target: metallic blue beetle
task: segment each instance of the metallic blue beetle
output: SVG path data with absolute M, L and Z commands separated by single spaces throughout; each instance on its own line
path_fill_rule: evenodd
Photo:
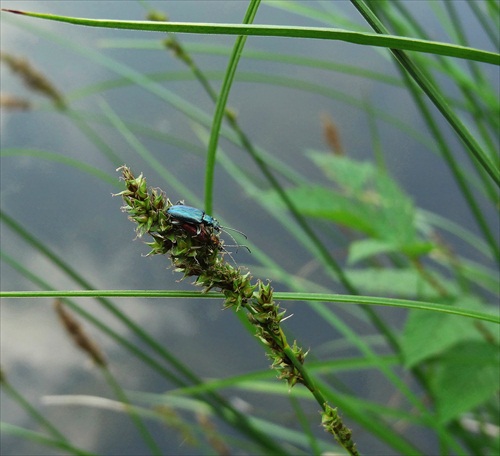
M 232 228 L 222 227 L 217 220 L 200 209 L 182 204 L 177 204 L 168 208 L 166 212 L 171 218 L 172 223 L 178 225 L 188 225 L 196 227 L 196 236 L 202 234 L 202 236 L 206 235 L 206 230 L 203 230 L 204 226 L 209 226 L 218 232 L 222 231 L 227 233 L 232 238 L 235 243 L 234 247 L 238 247 L 240 246 L 244 247 L 249 251 L 251 250 L 246 246 L 237 244 L 232 235 L 225 230 L 230 230 L 235 231 L 247 238 L 245 234 L 238 230 Z
M 174 205 L 169 207 L 166 212 L 170 215 L 175 223 L 188 223 L 197 227 L 197 234 L 201 233 L 201 225 L 204 224 L 208 226 L 212 226 L 216 231 L 221 231 L 221 227 L 218 221 L 200 209 L 189 206 L 181 205 Z

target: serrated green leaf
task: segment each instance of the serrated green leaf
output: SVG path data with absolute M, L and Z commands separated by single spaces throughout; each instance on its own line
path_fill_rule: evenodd
M 349 247 L 348 264 L 351 266 L 358 262 L 379 254 L 384 254 L 403 251 L 407 255 L 412 258 L 424 255 L 430 252 L 435 246 L 429 242 L 418 242 L 402 246 L 381 240 L 375 239 L 364 239 L 362 240 L 352 242 Z
M 439 296 L 437 291 L 427 283 L 417 271 L 413 269 L 367 268 L 361 269 L 350 269 L 346 270 L 346 275 L 351 282 L 364 294 L 402 297 L 434 300 Z M 453 295 L 456 291 L 453 284 L 437 274 L 437 278 L 449 294 Z
M 372 237 L 382 240 L 414 255 L 420 249 L 425 252 L 417 236 L 415 210 L 412 200 L 405 194 L 397 183 L 388 175 L 370 163 L 353 160 L 347 157 L 315 152 L 310 152 L 310 156 L 315 163 L 328 178 L 335 182 L 339 189 L 334 198 L 344 198 L 343 208 L 345 212 L 358 215 L 361 210 L 364 220 L 368 220 L 371 228 Z M 337 223 L 342 223 L 338 218 Z M 414 248 L 418 245 L 419 249 Z
M 343 225 L 372 236 L 376 235 L 372 225 L 371 220 L 373 216 L 368 215 L 374 210 L 371 206 L 360 203 L 353 206 L 353 201 L 349 198 L 336 192 L 329 188 L 318 186 L 299 186 L 287 191 L 288 195 L 294 202 L 296 206 L 301 208 L 301 212 L 306 216 L 324 219 Z M 272 201 L 274 199 L 277 205 L 281 204 L 272 193 L 265 197 Z
M 500 351 L 497 346 L 483 340 L 464 342 L 456 345 L 451 349 L 436 363 L 435 370 L 431 379 L 431 385 L 436 401 L 436 407 L 440 422 L 445 423 L 478 406 L 497 395 L 500 390 Z
M 363 233 L 380 243 L 366 244 L 378 252 L 400 251 L 412 257 L 427 253 L 433 248 L 432 244 L 421 241 L 417 235 L 415 209 L 412 201 L 391 177 L 368 162 L 360 162 L 346 157 L 316 152 L 309 152 L 310 157 L 326 176 L 335 182 L 336 186 L 302 185 L 286 190 L 289 197 L 305 216 L 325 219 Z M 285 207 L 275 193 L 270 192 L 263 196 L 269 204 Z M 356 254 L 363 256 L 369 255 L 367 251 L 356 250 Z
M 413 244 L 417 242 L 415 218 L 415 211 L 412 200 L 405 195 L 396 182 L 384 173 L 380 173 L 377 177 L 375 186 L 375 190 L 378 194 L 380 198 L 380 205 L 382 210 L 379 211 L 377 222 L 377 230 L 380 237 L 403 247 L 408 244 Z
M 362 239 L 364 240 L 355 241 L 350 244 L 347 262 L 351 266 L 356 263 L 363 260 L 379 254 L 398 251 L 398 247 L 393 244 L 377 239 Z
M 367 188 L 369 184 L 372 185 L 377 173 L 377 170 L 372 163 L 364 161 L 357 161 L 344 156 L 338 156 L 316 151 L 310 151 L 308 155 L 319 169 L 332 181 L 336 183 L 341 189 L 346 190 L 349 194 L 360 195 Z
M 483 334 L 478 330 L 473 321 L 462 319 L 452 315 L 439 313 L 412 311 L 408 317 L 401 342 L 401 347 L 406 368 L 410 368 L 426 360 L 443 354 L 459 342 L 483 340 Z M 484 311 L 485 307 L 475 297 L 462 296 L 453 305 L 464 308 Z M 483 325 L 495 334 L 498 332 L 498 326 L 489 327 L 485 324 Z

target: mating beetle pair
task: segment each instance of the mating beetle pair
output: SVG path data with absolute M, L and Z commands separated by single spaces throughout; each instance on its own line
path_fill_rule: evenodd
M 239 246 L 231 235 L 227 230 L 235 231 L 247 238 L 245 234 L 238 230 L 232 228 L 222 227 L 217 220 L 200 209 L 182 204 L 177 204 L 168 208 L 166 212 L 171 218 L 171 222 L 176 225 L 181 225 L 184 230 L 192 234 L 195 229 L 195 236 L 201 235 L 202 239 L 207 234 L 204 228 L 206 226 L 211 227 L 218 232 L 225 232 L 234 240 L 236 248 Z

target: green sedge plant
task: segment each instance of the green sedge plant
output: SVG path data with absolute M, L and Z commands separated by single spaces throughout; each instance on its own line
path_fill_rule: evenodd
M 359 455 L 351 438 L 351 431 L 344 425 L 335 408 L 328 404 L 320 389 L 316 387 L 312 378 L 303 366 L 307 353 L 294 342 L 291 347 L 280 325 L 285 313 L 273 299 L 273 290 L 270 285 L 259 281 L 252 283 L 250 274 L 232 266 L 224 259 L 225 250 L 224 245 L 214 227 L 204 223 L 194 226 L 195 231 L 187 229 L 183 224 L 176 223 L 168 213 L 168 209 L 173 206 L 164 193 L 155 189 L 148 189 L 145 178 L 141 175 L 135 177 L 127 166 L 121 168 L 126 190 L 119 193 L 125 201 L 124 211 L 128 213 L 131 220 L 137 224 L 136 230 L 139 236 L 146 233 L 153 238 L 153 242 L 147 244 L 151 247 L 150 255 L 161 254 L 169 254 L 175 271 L 183 273 L 184 277 L 196 277 L 194 284 L 202 287 L 205 294 L 214 288 L 224 294 L 224 308 L 245 309 L 250 322 L 255 328 L 256 336 L 269 350 L 268 354 L 272 362 L 272 368 L 278 372 L 278 378 L 285 380 L 290 388 L 299 383 L 307 387 L 323 409 L 321 421 L 326 431 L 332 434 L 339 443 L 352 455 Z

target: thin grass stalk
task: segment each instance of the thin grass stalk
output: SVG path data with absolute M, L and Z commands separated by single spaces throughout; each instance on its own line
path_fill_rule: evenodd
M 321 450 L 313 433 L 311 427 L 311 423 L 309 419 L 302 408 L 299 401 L 292 395 L 290 395 L 290 402 L 297 418 L 301 426 L 303 432 L 307 437 L 311 451 L 311 454 L 315 456 L 321 456 L 322 454 Z
M 481 211 L 480 207 L 477 203 L 465 180 L 463 173 L 456 162 L 453 155 L 447 146 L 440 129 L 432 118 L 429 110 L 422 101 L 420 96 L 413 85 L 407 82 L 407 86 L 410 90 L 434 138 L 435 138 L 442 155 L 452 172 L 459 187 L 485 238 L 489 245 L 496 262 L 500 265 L 500 250 L 496 238 L 492 233 Z M 361 11 L 366 14 L 375 29 L 382 31 L 379 33 L 386 33 L 387 31 L 377 18 L 361 0 L 351 0 L 357 5 L 359 4 Z M 392 50 L 398 60 L 407 71 L 408 69 L 407 65 L 403 65 L 403 61 L 409 64 L 411 68 L 414 68 L 414 64 L 410 62 L 406 55 L 399 55 L 399 51 Z M 403 78 L 409 78 L 406 72 L 402 72 Z M 419 84 L 426 94 L 430 94 Z M 414 78 L 414 73 L 409 71 L 410 75 Z M 419 75 L 424 76 L 422 72 L 418 70 Z
M 208 213 L 212 213 L 213 191 L 213 186 L 216 158 L 217 148 L 221 127 L 226 111 L 226 106 L 230 91 L 241 55 L 247 39 L 246 35 L 242 35 L 237 38 L 233 48 L 217 100 L 211 128 L 210 138 L 207 153 L 207 159 L 205 171 L 205 208 Z M 243 21 L 244 24 L 251 24 L 256 16 L 258 8 L 262 0 L 251 0 Z
M 145 364 L 155 371 L 166 380 L 171 382 L 176 386 L 184 387 L 188 384 L 162 366 L 153 358 L 146 354 L 142 350 L 114 331 L 110 327 L 106 325 L 72 301 L 66 295 L 65 299 L 66 305 L 73 311 L 109 337 L 119 345 L 127 350 Z M 40 288 L 49 292 L 53 298 L 57 294 L 57 290 L 38 276 L 32 273 L 10 256 L 4 252 L 0 252 L 0 259 L 22 275 L 24 277 Z M 36 293 L 43 297 L 43 290 Z
M 91 127 L 82 114 L 69 108 L 64 113 L 83 134 L 100 152 L 113 166 L 117 166 L 121 163 L 122 159 L 113 149 L 110 145 L 101 138 L 95 129 Z
M 452 152 L 446 143 L 446 141 L 438 125 L 434 120 L 430 111 L 423 101 L 421 96 L 409 79 L 407 74 L 402 72 L 402 76 L 407 80 L 409 90 L 413 97 L 427 125 L 441 152 L 443 158 L 451 171 L 460 190 L 484 237 L 489 246 L 492 256 L 497 263 L 500 264 L 500 249 L 497 243 L 497 239 L 492 233 L 488 223 L 482 212 L 480 207 L 469 186 L 463 172 L 456 161 Z
M 483 312 L 470 309 L 425 301 L 369 296 L 340 295 L 329 293 L 301 293 L 277 292 L 273 295 L 280 300 L 315 302 L 342 303 L 355 305 L 359 304 L 375 306 L 385 306 L 403 309 L 412 309 L 436 312 L 500 324 L 500 318 L 490 312 Z M 0 297 L 7 298 L 42 298 L 95 297 L 99 296 L 129 298 L 133 297 L 152 298 L 190 298 L 197 297 L 211 299 L 224 297 L 223 293 L 212 293 L 205 295 L 196 292 L 152 290 L 147 291 L 139 290 L 74 290 L 70 291 L 64 290 L 42 291 L 0 291 Z M 334 318 L 335 314 L 329 311 L 324 318 Z M 491 273 L 492 279 L 497 279 L 493 272 Z
M 453 29 L 455 33 L 460 44 L 467 47 L 469 43 L 466 32 L 456 8 L 455 4 L 448 2 L 443 2 L 443 7 L 447 10 L 449 17 L 449 24 Z M 469 68 L 471 73 L 474 77 L 476 82 L 480 85 L 486 84 L 487 82 L 486 78 L 480 68 L 475 62 L 471 61 L 466 61 L 467 65 Z
M 306 56 L 299 56 L 282 52 L 278 53 L 267 51 L 248 48 L 245 48 L 244 55 L 244 59 L 253 59 L 263 61 L 269 61 L 279 63 L 283 63 L 296 66 L 302 66 L 329 71 L 337 72 L 369 79 L 393 86 L 400 86 L 401 82 L 399 79 L 384 73 L 353 65 L 345 64 L 335 61 L 328 60 L 315 58 Z M 195 54 L 200 53 L 212 55 L 221 55 L 225 56 L 229 54 L 230 50 L 223 46 L 199 42 L 197 43 L 186 43 L 182 45 L 186 53 L 190 53 Z M 107 42 L 113 43 L 112 40 Z M 121 39 L 119 43 L 123 43 Z
M 491 44 L 500 52 L 500 42 L 497 25 L 500 19 L 500 9 L 498 1 L 494 0 L 487 0 L 487 5 L 493 13 L 494 18 L 486 14 L 481 11 L 481 7 L 479 2 L 467 2 L 468 6 L 472 11 L 477 20 L 481 23 L 483 29 L 487 35 L 490 40 Z
M 466 107 L 472 114 L 484 142 L 491 152 L 496 152 L 496 147 L 487 128 L 489 125 L 495 132 L 499 124 L 497 116 L 485 114 L 485 106 L 490 100 L 486 98 L 481 89 L 488 85 L 489 93 L 494 95 L 495 87 L 490 87 L 481 67 L 475 62 L 469 60 L 465 63 L 470 68 L 471 78 L 460 68 L 456 69 L 449 59 L 436 55 L 435 60 L 440 63 L 443 69 L 450 75 L 469 103 Z M 449 17 L 441 17 L 441 22 L 449 25 L 446 31 L 463 45 L 468 45 L 467 37 L 461 25 L 460 18 L 456 11 L 453 2 L 443 2 Z M 393 3 L 395 7 L 411 25 L 421 39 L 429 39 L 428 34 L 412 15 L 401 1 L 397 0 Z M 394 21 L 390 9 L 381 9 L 396 30 L 402 34 L 406 33 L 405 27 Z M 437 86 L 437 82 L 433 79 L 430 71 L 425 72 L 433 84 Z M 429 60 L 418 55 L 419 60 Z M 431 7 L 437 4 L 431 3 Z M 486 109 L 493 109 L 486 106 Z M 421 68 L 426 66 L 421 64 Z
M 370 133 L 372 148 L 373 148 L 375 163 L 377 164 L 377 168 L 381 171 L 387 172 L 387 168 L 382 145 L 379 129 L 377 126 L 377 120 L 376 111 L 373 106 L 368 100 L 364 100 L 364 109 L 367 114 L 368 128 Z
M 232 425 L 236 425 L 240 431 L 262 446 L 271 454 L 281 455 L 287 452 L 253 426 L 245 415 L 239 411 L 223 397 L 216 393 L 209 392 L 206 398 L 202 398 L 210 404 L 215 414 Z M 113 339 L 123 347 L 127 349 L 138 358 L 168 380 L 179 386 L 186 387 L 187 383 L 162 366 L 153 358 L 105 325 L 89 313 L 67 299 L 66 304 L 73 310 Z M 47 255 L 50 260 L 63 267 L 64 262 L 42 245 L 10 217 L 0 211 L 0 218 L 4 221 L 19 235 L 26 241 L 35 247 L 41 249 L 43 254 Z M 12 258 L 0 251 L 1 258 L 43 289 L 50 290 L 54 289 L 34 275 L 30 273 Z M 168 359 L 172 359 L 172 364 L 188 379 L 196 385 L 200 385 L 204 382 L 171 354 L 167 354 Z M 94 288 L 86 288 L 91 290 Z
M 472 108 L 472 114 L 476 121 L 476 125 L 482 134 L 483 140 L 491 151 L 495 151 L 495 147 L 486 127 L 482 121 L 484 114 L 484 108 L 477 103 L 476 97 L 467 85 L 461 84 L 458 80 L 457 84 L 464 96 L 469 102 Z M 481 183 L 490 199 L 493 204 L 497 204 L 497 191 L 494 185 L 486 175 L 484 170 L 476 160 L 471 163 L 482 178 Z M 414 19 L 401 2 L 395 1 L 393 4 L 402 14 L 405 19 L 410 23 L 415 31 L 423 38 L 428 38 L 424 30 Z M 465 183 L 463 181 L 469 178 L 466 172 L 461 169 L 460 165 L 456 163 L 452 170 L 460 170 L 458 173 L 462 178 L 462 185 L 458 182 L 460 190 L 464 191 Z M 455 159 L 450 148 L 446 146 L 445 138 L 441 134 L 441 150 L 443 150 L 443 146 L 447 147 L 447 152 L 444 156 L 446 163 Z M 436 56 L 439 62 L 452 74 L 453 72 L 448 61 L 440 56 Z M 390 19 L 394 29 L 403 35 L 406 31 L 403 26 Z M 430 72 L 425 70 L 425 66 L 421 65 L 422 70 L 431 82 L 437 87 L 436 83 Z M 490 244 L 495 252 L 495 241 L 493 237 L 485 234 L 485 237 L 490 240 Z M 480 206 L 476 203 L 472 203 L 476 209 L 471 211 L 474 214 L 481 211 Z M 473 197 L 472 192 L 468 192 L 470 196 L 465 196 L 466 201 L 472 201 Z M 487 223 L 477 222 L 484 229 L 489 230 Z M 416 60 L 422 60 L 417 55 Z M 378 6 L 377 2 L 372 5 Z M 457 174 L 453 173 L 456 179 Z M 389 13 L 387 17 L 392 17 Z M 476 69 L 476 64 L 472 66 Z M 484 216 L 480 216 L 484 220 Z M 475 62 L 468 62 L 472 64 Z
M 390 75 L 357 66 L 303 56 L 299 56 L 282 52 L 278 53 L 258 49 L 245 48 L 243 55 L 245 59 L 276 62 L 336 72 L 362 77 L 393 86 L 401 86 L 401 80 Z M 181 50 L 177 48 L 178 41 L 171 32 L 168 38 L 163 41 L 163 45 L 171 50 L 177 58 L 181 60 L 188 66 L 207 92 L 213 89 L 209 86 L 205 86 L 207 79 L 200 72 L 199 67 L 195 65 L 189 54 L 204 54 L 212 56 L 229 56 L 232 49 L 221 44 L 212 44 L 201 42 L 184 43 Z M 153 51 L 162 50 L 162 45 L 153 40 L 127 39 L 107 39 L 100 41 L 101 48 L 122 49 L 144 49 Z M 148 20 L 166 21 L 168 16 L 156 11 L 148 16 Z M 211 97 L 212 101 L 216 100 L 217 94 Z M 208 70 L 207 74 L 214 73 Z M 151 79 L 155 78 L 150 74 Z
M 497 166 L 483 150 L 479 144 L 460 119 L 450 108 L 444 97 L 435 88 L 421 70 L 408 56 L 405 52 L 397 49 L 390 49 L 391 52 L 398 61 L 441 113 L 465 145 L 471 159 L 477 160 L 497 186 L 500 186 L 500 171 Z M 350 0 L 353 4 L 372 27 L 376 31 L 382 35 L 388 34 L 387 30 L 377 17 L 363 0 Z
M 113 375 L 110 370 L 103 366 L 101 369 L 107 382 L 111 387 L 116 396 L 123 405 L 124 411 L 130 416 L 142 439 L 146 444 L 150 450 L 152 455 L 161 456 L 164 454 L 151 433 L 146 426 L 143 420 L 130 401 L 127 395 L 119 383 Z
M 87 354 L 103 375 L 107 382 L 123 405 L 125 411 L 130 417 L 143 440 L 150 450 L 152 455 L 161 456 L 162 452 L 155 440 L 145 425 L 141 417 L 135 410 L 124 391 L 111 372 L 108 368 L 108 363 L 99 345 L 90 337 L 88 333 L 72 314 L 66 310 L 61 300 L 56 300 L 54 304 L 54 308 L 60 320 L 62 325 L 71 339 L 83 352 Z
M 64 440 L 60 440 L 55 438 L 49 437 L 40 433 L 36 432 L 8 423 L 2 421 L 0 424 L 0 432 L 16 436 L 21 438 L 24 440 L 29 440 L 44 446 L 55 448 L 64 451 L 63 455 L 93 456 L 97 456 L 96 454 L 82 450 L 68 443 Z
M 43 428 L 57 441 L 68 448 L 72 448 L 74 454 L 89 456 L 90 455 L 96 456 L 94 453 L 85 451 L 72 446 L 65 436 L 42 414 L 15 388 L 12 385 L 7 379 L 3 370 L 0 370 L 0 383 L 4 393 L 8 395 L 26 411 L 27 415 L 31 417 L 39 426 Z
M 493 154 L 496 149 L 496 147 L 484 121 L 486 121 L 494 128 L 491 123 L 497 116 L 490 116 L 485 119 L 485 110 L 477 98 L 476 93 L 472 90 L 473 85 L 466 85 L 457 79 L 456 84 L 461 91 L 465 99 L 469 102 L 471 114 L 475 121 L 475 125 L 480 133 L 484 143 Z M 486 175 L 485 171 L 476 160 L 471 163 L 482 178 L 481 183 L 484 187 L 491 201 L 496 205 L 497 197 L 497 190 L 492 182 Z M 414 19 L 402 3 L 399 0 L 393 4 L 403 15 L 422 38 L 429 38 L 424 30 Z M 467 61 L 475 78 L 474 84 L 479 87 L 486 83 L 485 79 L 475 62 Z M 441 56 L 436 56 L 436 58 L 449 73 L 454 74 L 449 61 Z M 425 66 L 421 64 L 420 67 L 425 73 L 429 80 L 437 87 L 437 83 L 430 72 L 425 70 Z M 450 23 L 455 25 L 455 29 L 459 27 L 459 23 L 458 18 L 452 15 Z M 456 12 L 451 2 L 444 2 L 449 11 Z M 395 29 L 400 33 L 406 32 L 402 27 L 392 22 Z M 465 35 L 458 30 L 458 35 L 465 39 Z M 416 60 L 423 60 L 417 56 Z

